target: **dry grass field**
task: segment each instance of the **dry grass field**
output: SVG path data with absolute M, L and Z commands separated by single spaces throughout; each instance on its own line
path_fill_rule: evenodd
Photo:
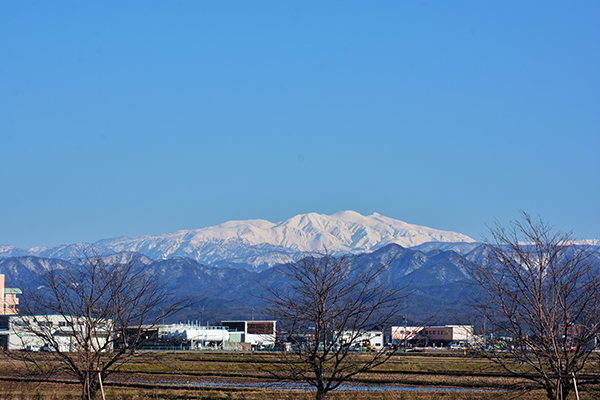
M 294 400 L 314 398 L 308 391 L 289 390 L 273 387 L 266 370 L 274 359 L 274 354 L 243 352 L 234 353 L 216 352 L 140 352 L 106 380 L 104 388 L 107 399 L 141 400 L 146 399 L 284 399 Z M 474 354 L 466 354 L 456 351 L 434 351 L 422 353 L 401 353 L 373 371 L 359 376 L 350 384 L 385 390 L 344 390 L 332 392 L 331 399 L 469 399 L 478 400 L 514 398 L 531 399 L 545 399 L 543 391 L 527 390 L 527 382 L 510 376 L 495 364 Z M 4 356 L 0 360 L 0 399 L 27 400 L 75 399 L 80 397 L 80 385 L 72 382 L 66 374 L 56 374 L 44 376 L 29 370 L 16 360 Z M 588 388 L 582 395 L 582 399 L 600 399 L 598 388 Z M 50 355 L 42 353 L 34 355 L 42 359 L 49 359 Z

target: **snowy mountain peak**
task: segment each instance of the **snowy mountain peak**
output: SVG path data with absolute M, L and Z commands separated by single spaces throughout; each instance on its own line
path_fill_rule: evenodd
M 259 219 L 240 221 L 229 221 L 216 226 L 193 230 L 185 230 L 161 235 L 130 238 L 125 237 L 101 240 L 93 244 L 102 252 L 138 251 L 155 260 L 171 258 L 177 256 L 189 257 L 208 265 L 222 265 L 261 268 L 285 261 L 298 256 L 302 252 L 320 251 L 326 248 L 335 254 L 364 252 L 376 250 L 388 244 L 395 243 L 405 247 L 412 247 L 428 242 L 475 242 L 471 238 L 458 233 L 436 230 L 431 228 L 410 224 L 375 213 L 369 216 L 364 216 L 354 211 L 342 211 L 331 215 L 313 213 L 301 214 L 277 223 Z M 68 245 L 50 249 L 45 248 L 24 250 L 3 248 L 0 252 L 0 256 L 9 256 L 12 251 L 47 257 L 70 258 L 77 245 Z

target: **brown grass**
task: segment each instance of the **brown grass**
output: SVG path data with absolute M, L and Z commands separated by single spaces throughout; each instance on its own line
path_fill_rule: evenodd
M 163 352 L 159 353 L 139 353 L 128 362 L 105 383 L 106 399 L 140 400 L 145 399 L 203 399 L 287 399 L 291 400 L 310 399 L 314 397 L 310 392 L 293 392 L 262 389 L 253 390 L 218 388 L 211 390 L 189 386 L 173 388 L 165 385 L 169 383 L 232 382 L 265 382 L 269 376 L 264 370 L 274 359 L 274 355 L 269 354 L 205 352 Z M 479 356 L 452 352 L 437 352 L 432 353 L 402 354 L 394 357 L 374 371 L 357 377 L 358 382 L 380 385 L 422 387 L 426 386 L 502 390 L 493 392 L 477 391 L 464 392 L 398 391 L 366 392 L 333 392 L 329 398 L 337 400 L 345 399 L 356 400 L 376 399 L 385 400 L 408 399 L 431 399 L 484 400 L 517 398 L 535 400 L 545 398 L 543 391 L 515 391 L 520 388 L 527 388 L 528 381 L 509 376 L 498 366 Z M 29 376 L 30 380 L 26 381 L 24 365 L 0 357 L 0 400 L 51 400 L 80 398 L 80 386 L 75 382 L 69 383 L 69 375 L 53 376 L 54 382 L 35 380 L 36 376 Z M 586 391 L 581 398 L 589 400 L 600 398 L 600 392 Z M 524 366 L 523 371 L 529 372 Z

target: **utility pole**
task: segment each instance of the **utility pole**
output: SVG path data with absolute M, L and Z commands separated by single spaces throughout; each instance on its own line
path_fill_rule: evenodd
M 407 319 L 405 314 L 404 319 L 404 352 L 407 352 L 407 339 L 408 335 L 407 330 Z

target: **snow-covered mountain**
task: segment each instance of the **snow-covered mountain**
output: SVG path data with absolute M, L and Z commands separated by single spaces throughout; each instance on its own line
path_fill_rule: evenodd
M 142 253 L 156 261 L 180 256 L 192 258 L 205 265 L 244 267 L 252 269 L 262 269 L 294 258 L 303 252 L 318 251 L 326 248 L 335 254 L 358 253 L 376 250 L 392 242 L 408 248 L 431 242 L 474 242 L 474 240 L 462 234 L 413 225 L 377 214 L 365 216 L 353 211 L 344 211 L 329 215 L 313 213 L 299 215 L 278 223 L 274 223 L 264 220 L 230 221 L 216 226 L 193 230 L 185 230 L 166 234 L 133 238 L 125 237 L 101 240 L 92 244 L 102 253 L 110 253 L 126 251 L 134 251 Z M 0 246 L 0 257 L 31 255 L 43 257 L 69 259 L 77 248 L 77 244 L 48 248 L 32 248 L 24 250 L 9 246 Z

